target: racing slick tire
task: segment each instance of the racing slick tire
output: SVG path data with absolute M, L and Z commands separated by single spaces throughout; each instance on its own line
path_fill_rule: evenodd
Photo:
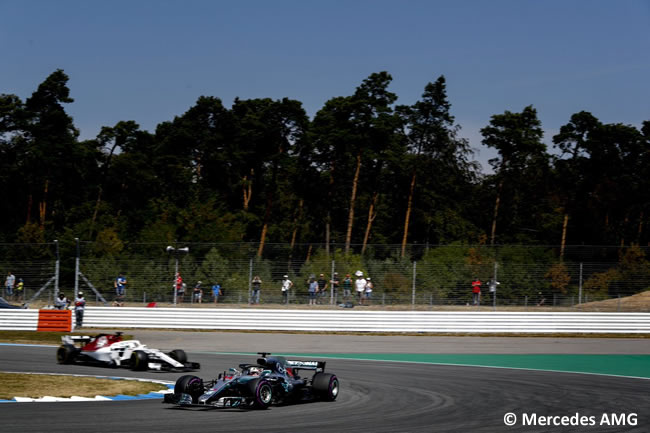
M 266 380 L 262 378 L 258 378 L 250 381 L 247 385 L 253 399 L 252 404 L 252 408 L 257 409 L 267 409 L 271 404 L 273 400 L 273 388 L 271 384 Z
M 180 349 L 176 349 L 171 351 L 168 355 L 172 358 L 180 363 L 185 364 L 187 361 L 187 356 L 185 352 Z
M 70 364 L 74 362 L 75 357 L 76 353 L 76 348 L 72 345 L 66 344 L 61 346 L 57 349 L 57 353 L 56 355 L 58 364 Z
M 180 396 L 181 393 L 189 394 L 192 398 L 192 403 L 195 404 L 198 402 L 198 398 L 205 392 L 204 384 L 202 379 L 196 376 L 190 375 L 182 375 L 176 382 L 174 388 L 174 394 Z
M 327 373 L 317 373 L 313 376 L 312 383 L 312 389 L 315 395 L 322 400 L 333 401 L 337 398 L 339 391 L 339 382 L 336 375 Z
M 135 371 L 142 371 L 147 370 L 148 366 L 148 356 L 146 352 L 142 351 L 135 351 L 131 354 L 130 361 L 131 369 Z

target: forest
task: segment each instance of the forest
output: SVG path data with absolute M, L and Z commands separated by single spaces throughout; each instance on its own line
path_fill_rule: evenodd
M 202 96 L 184 113 L 158 124 L 153 133 L 141 130 L 135 118 L 103 127 L 95 139 L 79 140 L 79 131 L 64 107 L 73 103 L 64 70 L 55 70 L 25 101 L 13 94 L 0 94 L 0 184 L 2 213 L 0 242 L 40 242 L 73 237 L 102 244 L 101 253 L 117 253 L 129 242 L 254 242 L 257 256 L 263 257 L 267 244 L 342 246 L 343 252 L 364 252 L 369 245 L 393 245 L 403 258 L 411 245 L 485 244 L 556 245 L 561 258 L 567 245 L 647 245 L 650 240 L 646 222 L 650 213 L 650 120 L 639 127 L 623 124 L 605 124 L 586 111 L 575 113 L 552 139 L 552 149 L 544 143 L 543 130 L 534 105 L 493 115 L 481 132 L 484 145 L 494 149 L 499 156 L 489 161 L 492 174 L 484 175 L 454 117 L 444 75 L 424 85 L 421 98 L 412 105 L 398 105 L 398 96 L 390 91 L 391 74 L 377 72 L 363 79 L 352 95 L 331 97 L 311 120 L 298 100 L 235 99 L 229 109 L 217 96 Z
M 3 265 L 31 276 L 34 291 L 48 280 L 54 252 L 52 240 L 61 241 L 64 279 L 71 283 L 76 239 L 82 244 L 82 268 L 101 289 L 110 292 L 117 271 L 127 271 L 142 297 L 146 291 L 168 296 L 168 283 L 173 277 L 173 258 L 164 252 L 165 245 L 191 245 L 192 257 L 184 257 L 182 265 L 189 279 L 225 282 L 239 294 L 246 292 L 253 266 L 267 281 L 278 280 L 284 272 L 301 281 L 318 272 L 327 272 L 334 258 L 343 273 L 361 269 L 379 277 L 380 294 L 410 299 L 416 280 L 425 303 L 444 298 L 464 303 L 467 283 L 476 276 L 490 278 L 500 262 L 501 294 L 517 301 L 544 292 L 574 297 L 582 287 L 606 298 L 645 290 L 650 271 L 645 251 L 650 241 L 647 222 L 650 211 L 650 120 L 640 126 L 602 123 L 588 111 L 574 113 L 547 147 L 535 106 L 494 114 L 482 130 L 482 144 L 496 151 L 488 175 L 473 158 L 474 152 L 455 119 L 443 75 L 424 85 L 421 98 L 412 105 L 398 105 L 398 96 L 390 90 L 391 74 L 379 71 L 363 79 L 352 95 L 331 97 L 311 120 L 297 99 L 235 99 L 229 108 L 216 96 L 201 96 L 186 112 L 159 123 L 153 132 L 142 130 L 134 118 L 103 127 L 94 139 L 83 140 L 65 108 L 73 102 L 66 72 L 56 69 L 25 101 L 13 94 L 0 94 L 0 246 Z

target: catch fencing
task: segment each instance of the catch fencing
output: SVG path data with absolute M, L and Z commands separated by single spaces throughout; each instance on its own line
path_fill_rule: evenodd
M 253 309 L 134 308 L 88 307 L 85 312 L 84 327 L 101 328 L 140 328 L 230 330 L 294 331 L 333 332 L 460 333 L 560 334 L 564 333 L 579 334 L 650 334 L 650 313 L 571 313 L 549 312 L 447 312 L 405 311 L 303 310 Z M 0 329 L 26 329 L 26 322 L 37 320 L 37 316 L 30 310 L 16 310 L 8 313 L 0 311 Z
M 477 277 L 483 283 L 479 306 L 505 310 L 511 307 L 573 309 L 620 312 L 650 312 L 650 301 L 642 292 L 650 290 L 650 264 L 646 258 L 650 249 L 635 247 L 565 247 L 563 260 L 558 259 L 558 247 L 462 245 L 412 248 L 410 256 L 401 258 L 395 248 L 371 246 L 364 254 L 342 254 L 340 246 L 332 245 L 329 249 L 301 246 L 291 249 L 286 245 L 268 244 L 262 257 L 257 257 L 255 244 L 130 244 L 118 254 L 103 254 L 99 243 L 82 243 L 62 246 L 60 255 L 58 243 L 14 246 L 10 255 L 0 247 L 0 266 L 13 271 L 17 278 L 25 278 L 24 295 L 7 299 L 16 303 L 51 305 L 58 292 L 63 290 L 69 299 L 80 290 L 84 291 L 88 301 L 96 305 L 111 305 L 117 298 L 114 283 L 118 274 L 123 273 L 128 282 L 123 300 L 125 306 L 143 306 L 149 303 L 184 305 L 209 302 L 235 306 L 250 303 L 253 277 L 259 275 L 262 281 L 260 303 L 279 307 L 282 303 L 281 281 L 286 274 L 293 284 L 288 297 L 289 306 L 309 304 L 308 281 L 323 278 L 328 290 L 319 293 L 318 304 L 336 305 L 347 302 L 386 306 L 416 306 L 433 309 L 474 305 L 471 284 Z M 360 298 L 353 287 L 350 296 L 345 296 L 343 282 L 347 273 L 354 280 L 356 271 L 362 271 L 364 279 L 370 277 L 374 287 L 370 299 Z M 186 286 L 183 293 L 175 291 L 175 275 L 178 269 Z M 33 259 L 26 260 L 20 250 L 36 251 Z M 218 283 L 222 294 L 215 300 L 212 287 Z M 338 290 L 331 291 L 336 272 L 338 276 Z

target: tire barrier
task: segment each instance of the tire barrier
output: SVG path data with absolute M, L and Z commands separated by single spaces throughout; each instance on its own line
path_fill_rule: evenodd
M 533 333 L 537 334 L 568 333 L 617 334 L 650 334 L 650 313 L 611 313 L 529 312 L 466 312 L 311 310 L 178 308 L 86 307 L 84 319 L 84 328 L 136 328 L 297 331 L 342 332 L 475 333 L 485 334 L 496 333 Z M 28 329 L 27 323 L 35 318 L 36 310 L 7 310 L 11 313 L 0 311 L 0 329 Z M 37 327 L 34 322 L 33 331 Z

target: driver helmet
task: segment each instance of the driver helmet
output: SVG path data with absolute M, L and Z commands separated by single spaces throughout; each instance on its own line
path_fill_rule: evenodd
M 253 376 L 260 376 L 263 370 L 261 367 L 259 367 L 253 366 L 255 367 L 250 367 L 249 370 L 248 375 Z

